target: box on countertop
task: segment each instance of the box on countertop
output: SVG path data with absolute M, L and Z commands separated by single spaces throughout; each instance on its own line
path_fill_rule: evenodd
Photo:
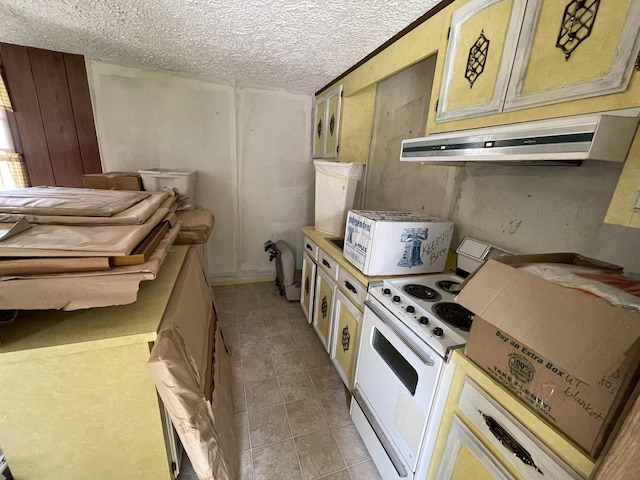
M 443 271 L 446 264 L 454 226 L 452 221 L 419 213 L 390 211 L 349 210 L 347 217 L 343 256 L 364 274 L 372 276 L 430 273 Z
M 476 314 L 465 350 L 467 356 L 510 390 L 536 413 L 574 442 L 593 458 L 597 457 L 613 428 L 638 377 L 640 358 L 640 312 L 614 305 L 599 297 L 576 288 L 568 288 L 515 267 L 532 263 L 561 264 L 596 268 L 610 274 L 623 272 L 620 267 L 579 255 L 569 253 L 513 256 L 490 260 L 464 282 L 456 301 Z
M 132 172 L 105 172 L 107 173 L 93 174 L 83 174 L 83 188 L 120 190 L 139 191 L 144 190 L 141 177 L 138 173 Z

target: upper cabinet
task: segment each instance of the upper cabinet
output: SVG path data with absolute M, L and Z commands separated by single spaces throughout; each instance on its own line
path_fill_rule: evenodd
M 472 117 L 624 91 L 627 87 L 640 46 L 640 0 L 621 0 L 614 2 L 604 2 L 600 0 L 473 0 L 453 12 L 436 118 L 439 122 Z
M 313 158 L 336 158 L 338 154 L 339 127 L 342 98 L 342 87 L 341 85 L 333 89 L 316 98 L 315 107 L 315 112 L 313 154 Z
M 445 63 L 436 117 L 437 122 L 473 117 L 500 112 L 503 106 L 521 25 L 525 10 L 526 0 L 472 0 L 454 12 L 448 38 Z

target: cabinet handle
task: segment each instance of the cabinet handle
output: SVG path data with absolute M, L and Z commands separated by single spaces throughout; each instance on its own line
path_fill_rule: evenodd
M 308 244 L 307 242 L 306 247 L 309 251 L 313 251 L 313 249 L 310 244 Z
M 501 444 L 512 453 L 515 457 L 519 459 L 525 464 L 535 469 L 539 474 L 545 475 L 535 464 L 529 452 L 525 449 L 494 419 L 490 416 L 484 414 L 482 411 L 478 410 L 478 411 L 484 419 L 490 431 L 498 441 Z
M 325 265 L 328 269 L 332 268 L 330 263 L 325 259 L 322 260 L 323 265 Z
M 357 289 L 349 282 L 347 281 L 344 282 L 346 288 L 352 292 L 357 295 L 358 293 Z

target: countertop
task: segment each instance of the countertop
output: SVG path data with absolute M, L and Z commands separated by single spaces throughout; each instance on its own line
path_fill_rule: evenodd
M 45 357 L 59 354 L 62 348 L 66 353 L 71 353 L 125 345 L 140 342 L 151 342 L 155 340 L 158 327 L 172 292 L 173 287 L 189 247 L 173 245 L 167 255 L 155 280 L 142 282 L 139 289 L 137 301 L 128 305 L 97 308 L 68 312 L 52 310 L 34 311 L 21 311 L 14 322 L 0 327 L 0 361 L 17 361 L 32 357 Z

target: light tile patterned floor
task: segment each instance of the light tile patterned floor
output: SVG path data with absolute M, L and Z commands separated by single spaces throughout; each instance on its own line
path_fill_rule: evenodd
M 273 282 L 217 287 L 213 288 L 221 327 L 231 347 L 235 382 L 234 405 L 239 442 L 240 480 L 381 480 L 350 418 L 348 410 L 348 393 L 314 330 L 306 321 L 298 302 L 287 302 L 278 292 Z M 187 464 L 180 480 L 196 479 Z

